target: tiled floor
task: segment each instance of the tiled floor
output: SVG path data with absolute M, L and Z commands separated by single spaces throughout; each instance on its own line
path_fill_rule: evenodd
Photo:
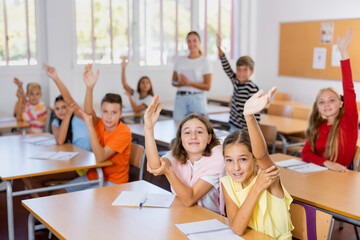
M 27 196 L 20 196 L 14 198 L 14 203 L 15 233 L 16 239 L 22 240 L 23 239 L 27 239 L 27 223 L 28 213 L 26 209 L 21 205 L 21 200 L 29 197 Z M 8 239 L 7 224 L 6 195 L 4 191 L 0 193 L 0 239 L 4 240 Z M 343 228 L 345 229 L 339 230 L 338 226 L 338 222 L 335 222 L 333 234 L 332 239 L 349 240 L 356 239 L 354 231 L 353 226 L 345 223 Z M 48 231 L 46 230 L 36 231 L 36 240 L 43 240 L 48 239 Z M 15 181 L 13 187 L 14 185 L 14 190 L 22 190 L 23 186 L 21 181 Z M 167 188 L 166 182 L 159 178 L 151 179 L 157 183 L 157 184 L 162 185 Z M 149 176 L 144 176 L 146 180 Z M 52 239 L 58 239 L 53 236 Z

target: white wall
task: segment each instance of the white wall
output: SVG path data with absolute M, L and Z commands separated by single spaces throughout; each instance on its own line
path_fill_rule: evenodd
M 278 76 L 278 59 L 279 47 L 280 23 L 283 22 L 309 21 L 335 19 L 360 18 L 360 1 L 356 0 L 303 0 L 299 1 L 291 0 L 257 0 L 257 27 L 256 29 L 257 43 L 255 63 L 256 80 L 260 88 L 269 89 L 274 85 L 278 86 L 279 90 L 293 94 L 296 101 L 304 102 L 309 104 L 313 102 L 317 93 L 321 88 L 329 86 L 335 87 L 338 91 L 342 92 L 341 81 L 292 77 L 284 76 Z M 358 93 L 358 102 L 360 98 L 359 89 L 360 91 L 360 83 L 355 81 L 355 89 Z M 360 31 L 360 29 L 354 29 L 354 31 Z M 353 68 L 360 67 L 352 65 Z M 355 45 L 360 43 L 351 43 Z

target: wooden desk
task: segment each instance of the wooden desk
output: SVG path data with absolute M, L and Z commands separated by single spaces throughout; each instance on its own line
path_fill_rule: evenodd
M 280 168 L 280 171 L 282 182 L 287 190 L 295 200 L 311 205 L 324 210 L 328 212 L 338 219 L 360 226 L 360 173 L 353 171 L 342 173 L 329 170 L 304 174 L 300 173 L 284 168 Z M 279 161 L 294 158 L 296 157 L 282 154 L 272 154 L 271 157 L 273 161 Z
M 216 103 L 221 105 L 222 106 L 229 106 L 232 96 L 223 96 L 219 97 L 207 97 L 208 103 Z
M 230 108 L 226 106 L 221 106 L 217 105 L 207 104 L 207 114 L 224 113 L 226 113 L 230 111 Z M 172 114 L 174 110 L 174 102 L 172 101 L 168 101 L 170 102 L 163 102 L 161 103 L 163 107 L 162 108 L 161 114 L 169 115 L 173 115 Z
M 177 224 L 212 219 L 217 219 L 226 224 L 226 218 L 218 214 L 197 205 L 189 208 L 183 206 L 180 200 L 177 197 L 170 208 L 127 207 L 111 206 L 112 203 L 122 191 L 140 191 L 152 193 L 164 193 L 166 191 L 145 181 L 137 181 L 133 182 L 109 187 L 93 189 L 43 198 L 31 199 L 22 201 L 22 205 L 32 214 L 61 239 L 126 239 L 130 240 L 134 239 L 175 240 L 188 238 L 174 225 Z M 272 239 L 249 228 L 243 237 L 246 239 Z M 29 231 L 33 230 L 32 220 L 30 220 Z M 33 239 L 31 233 L 29 232 L 29 239 Z
M 0 130 L 11 129 L 15 128 L 20 129 L 22 129 L 23 134 L 25 134 L 25 128 L 31 127 L 30 126 L 30 124 L 26 122 L 20 121 L 18 121 L 10 115 L 2 112 L 0 112 Z
M 278 131 L 278 134 L 281 139 L 283 147 L 283 153 L 286 153 L 286 149 L 290 147 L 295 146 L 303 145 L 305 143 L 296 143 L 290 144 L 287 142 L 286 135 L 301 133 L 304 133 L 306 130 L 308 125 L 308 121 L 300 119 L 293 118 L 289 118 L 280 116 L 264 114 L 260 114 L 260 124 L 276 126 Z M 229 120 L 229 113 L 224 113 L 220 114 L 209 114 L 209 121 L 223 124 L 227 124 Z
M 261 124 L 268 125 L 272 125 L 277 127 L 279 133 L 286 135 L 290 134 L 301 133 L 305 132 L 309 123 L 305 120 L 292 118 L 288 118 L 280 116 L 264 114 L 261 114 L 260 121 Z M 209 114 L 209 117 L 208 115 L 210 121 L 225 124 L 227 124 L 229 120 L 230 113 L 222 113 L 220 114 Z
M 59 189 L 67 186 L 64 185 L 39 189 L 29 190 L 14 192 L 12 190 L 11 180 L 29 177 L 49 174 L 69 171 L 86 168 L 98 168 L 98 173 L 100 173 L 100 179 L 95 181 L 101 185 L 102 185 L 102 173 L 99 167 L 108 166 L 112 164 L 111 162 L 105 162 L 97 164 L 95 160 L 94 154 L 71 144 L 43 146 L 36 146 L 30 143 L 25 143 L 21 140 L 40 136 L 38 135 L 29 135 L 23 136 L 16 135 L 12 136 L 8 136 L 0 137 L 0 178 L 5 181 L 6 185 L 7 197 L 8 223 L 9 233 L 9 239 L 14 239 L 13 213 L 12 198 L 14 196 L 25 195 L 34 192 L 49 191 L 47 190 Z M 69 161 L 44 160 L 36 159 L 31 159 L 36 153 L 43 151 L 70 151 L 79 152 L 79 154 Z

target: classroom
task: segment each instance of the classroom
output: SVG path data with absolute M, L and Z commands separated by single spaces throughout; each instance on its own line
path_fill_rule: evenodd
M 51 163 L 47 172 L 39 172 L 43 168 L 39 159 L 31 168 L 27 165 L 35 161 L 16 162 L 21 169 L 13 177 L 5 171 L 0 170 L 2 188 L 0 194 L 0 239 L 46 239 L 51 231 L 50 239 L 83 239 L 83 232 L 59 227 L 56 222 L 59 210 L 47 215 L 41 207 L 73 202 L 74 206 L 68 205 L 68 209 L 80 208 L 83 200 L 92 197 L 97 200 L 110 203 L 109 207 L 99 208 L 97 214 L 105 213 L 102 219 L 111 219 L 110 205 L 122 191 L 148 191 L 152 193 L 167 193 L 175 182 L 167 174 L 161 173 L 159 177 L 153 167 L 164 163 L 158 158 L 166 153 L 181 121 L 185 115 L 177 119 L 177 108 L 174 103 L 179 95 L 187 95 L 189 90 L 178 90 L 173 81 L 179 58 L 192 54 L 187 34 L 191 31 L 198 32 L 194 39 L 199 39 L 201 55 L 205 57 L 211 73 L 211 85 L 200 88 L 205 93 L 207 108 L 206 116 L 214 128 L 214 132 L 222 141 L 232 132 L 234 124 L 228 119 L 237 118 L 230 108 L 234 87 L 223 67 L 218 51 L 217 32 L 221 37 L 221 48 L 234 72 L 238 70 L 237 61 L 241 56 L 251 56 L 255 63 L 250 79 L 257 87 L 272 95 L 272 87 L 277 86 L 277 92 L 286 93 L 292 96 L 292 110 L 288 118 L 295 118 L 294 108 L 299 104 L 310 111 L 320 89 L 330 87 L 343 94 L 340 65 L 336 66 L 339 78 L 326 78 L 311 72 L 310 76 L 280 73 L 287 61 L 281 58 L 286 43 L 281 38 L 283 24 L 310 23 L 335 23 L 335 33 L 327 47 L 327 62 L 331 57 L 331 46 L 337 44 L 337 34 L 345 38 L 350 24 L 337 29 L 339 22 L 347 20 L 358 23 L 360 18 L 360 2 L 356 0 L 308 0 L 298 1 L 276 0 L 136 0 L 0 0 L 0 77 L 4 87 L 0 88 L 0 153 L 8 158 L 8 151 L 19 151 L 15 155 L 21 158 L 33 158 L 34 150 L 23 139 L 31 139 L 33 134 L 25 134 L 27 125 L 2 126 L 7 118 L 13 117 L 18 87 L 14 82 L 14 77 L 22 81 L 25 92 L 28 83 L 38 83 L 41 87 L 41 100 L 48 109 L 56 109 L 54 101 L 60 93 L 58 83 L 49 76 L 50 69 L 42 64 L 54 67 L 71 98 L 85 111 L 74 115 L 82 119 L 89 114 L 93 117 L 81 122 L 85 128 L 96 122 L 93 127 L 96 140 L 96 126 L 99 120 L 107 128 L 107 123 L 100 120 L 102 99 L 108 92 L 121 96 L 123 109 L 122 118 L 124 129 L 129 129 L 127 140 L 133 139 L 125 150 L 129 156 L 134 143 L 145 146 L 147 163 L 142 166 L 144 181 L 131 182 L 127 185 L 121 184 L 111 192 L 100 189 L 88 190 L 54 196 L 54 201 L 31 201 L 30 192 L 16 195 L 16 191 L 24 190 L 23 176 L 31 176 L 30 172 L 37 167 L 32 174 L 36 176 L 70 171 L 90 167 L 94 174 L 111 165 L 111 161 L 102 160 L 107 146 L 100 146 L 103 151 L 91 153 L 78 146 L 70 147 L 58 145 L 36 147 L 50 151 L 77 152 L 73 158 L 87 157 L 73 166 L 62 163 Z M 279 187 L 286 199 L 287 190 L 296 203 L 306 204 L 327 214 L 328 219 L 321 222 L 336 220 L 326 226 L 328 239 L 359 239 L 360 210 L 355 202 L 360 198 L 360 192 L 345 191 L 340 183 L 356 188 L 360 183 L 358 172 L 350 170 L 342 175 L 330 170 L 292 175 L 291 167 L 280 166 L 281 181 L 275 180 Z M 228 220 L 217 211 L 196 205 L 197 201 L 192 201 L 189 208 L 182 197 L 176 197 L 171 208 L 142 208 L 144 215 L 139 214 L 136 208 L 117 207 L 116 213 L 120 222 L 130 216 L 131 221 L 147 224 L 155 214 L 161 216 L 153 225 L 148 225 L 137 235 L 132 232 L 117 236 L 120 230 L 126 229 L 130 225 L 108 232 L 118 239 L 147 239 L 140 235 L 149 232 L 149 239 L 188 239 L 177 224 L 216 219 L 234 230 L 229 222 L 236 218 L 234 214 L 227 214 Z M 309 125 L 308 117 L 290 122 L 270 117 L 271 108 L 263 106 L 261 114 L 251 114 L 262 125 L 277 125 L 277 143 L 267 146 L 270 163 L 293 158 L 301 161 L 306 131 Z M 162 103 L 162 111 L 156 125 L 151 127 L 144 117 L 145 108 L 153 105 L 150 99 L 136 112 L 128 91 L 135 93 L 137 85 L 145 75 L 149 80 L 153 93 L 159 96 L 155 103 Z M 360 103 L 360 69 L 355 63 L 360 62 L 360 29 L 358 24 L 352 27 L 353 37 L 349 48 L 356 102 Z M 243 239 L 267 239 L 270 235 L 248 226 Z M 318 197 L 313 202 L 305 187 L 315 181 L 324 198 Z M 301 239 L 309 239 L 309 223 L 306 228 L 291 233 Z M 84 100 L 89 90 L 95 115 L 90 114 Z M 36 216 L 29 218 L 29 222 L 36 221 L 33 238 L 28 230 L 31 226 L 28 222 L 29 212 Z M 4 182 L 10 182 L 15 194 L 9 197 Z M 0 169 L 10 169 L 15 166 L 0 160 Z M 360 144 L 355 142 L 351 155 L 358 154 Z M 92 64 L 92 68 L 87 69 L 88 82 L 84 81 L 87 64 Z M 285 181 L 293 177 L 304 185 Z M 331 203 L 326 201 L 332 194 L 338 194 Z M 97 75 L 99 70 L 99 76 L 95 86 L 90 83 Z M 310 49 L 321 48 L 324 44 L 313 44 Z M 71 220 L 69 224 L 80 222 L 80 216 Z M 327 190 L 325 180 L 335 184 Z M 154 140 L 147 149 L 145 139 Z M 336 209 L 337 201 L 345 204 L 340 209 Z M 52 129 L 52 121 L 47 120 L 47 129 Z M 347 200 L 340 197 L 345 192 L 350 195 Z M 92 239 L 103 238 L 93 232 Z M 290 134 L 303 137 L 300 142 Z M 177 214 L 183 214 L 180 219 L 173 218 Z M 104 172 L 105 187 L 108 173 Z M 14 212 L 13 218 L 9 218 L 9 211 Z M 154 129 L 152 137 L 147 128 Z M 159 232 L 150 238 L 151 231 Z M 205 180 L 199 178 L 204 184 L 211 185 Z M 359 128 L 356 123 L 356 141 Z M 13 141 L 14 147 L 5 147 Z M 321 162 L 322 167 L 333 168 Z M 313 62 L 309 62 L 309 68 L 313 69 Z M 260 126 L 263 136 L 266 130 Z M 181 79 L 179 70 L 176 79 Z M 321 72 L 329 70 L 327 65 Z M 38 219 L 48 215 L 49 219 Z M 175 166 L 172 158 L 168 161 Z M 54 191 L 61 190 L 55 185 Z M 13 204 L 9 208 L 9 198 Z M 166 230 L 158 226 L 165 225 Z M 65 219 L 70 216 L 60 215 Z

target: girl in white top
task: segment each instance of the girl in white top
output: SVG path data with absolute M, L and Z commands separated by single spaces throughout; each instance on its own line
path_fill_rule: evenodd
M 199 34 L 193 30 L 187 34 L 187 41 L 189 52 L 190 52 L 188 56 L 183 56 L 178 58 L 175 63 L 172 81 L 172 85 L 178 88 L 175 100 L 173 118 L 177 121 L 181 121 L 188 113 L 197 112 L 202 115 L 206 115 L 207 98 L 205 92 L 210 90 L 212 74 L 210 65 L 207 59 L 202 54 L 199 48 L 201 43 Z
M 135 113 L 144 112 L 147 107 L 151 102 L 153 97 L 153 91 L 150 79 L 146 76 L 141 77 L 138 82 L 137 86 L 137 90 L 135 92 L 127 83 L 126 78 L 126 74 L 125 72 L 128 60 L 127 61 L 127 57 L 123 57 L 121 65 L 122 69 L 122 83 L 127 95 L 128 95 L 132 108 Z
M 224 214 L 224 203 L 220 189 L 220 178 L 225 175 L 225 166 L 222 154 L 222 147 L 219 142 L 209 121 L 204 117 L 199 114 L 194 113 L 187 116 L 183 119 L 179 126 L 175 137 L 171 143 L 171 150 L 162 157 L 159 157 L 154 137 L 154 131 L 153 127 L 158 119 L 161 109 L 161 105 L 158 106 L 159 97 L 155 96 L 152 102 L 147 109 L 144 116 L 145 147 L 148 164 L 148 171 L 155 175 L 159 175 L 164 174 L 170 183 L 173 192 L 175 192 L 185 206 L 189 207 L 197 203 L 198 205 L 203 206 L 213 211 Z

